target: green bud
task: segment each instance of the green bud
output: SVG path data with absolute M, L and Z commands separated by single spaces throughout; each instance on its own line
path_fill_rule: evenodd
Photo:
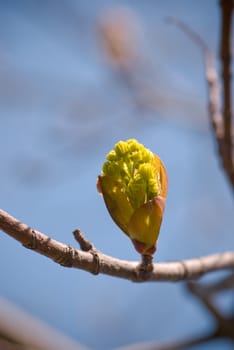
M 163 215 L 166 195 L 167 191 L 167 176 L 165 168 L 159 157 L 153 154 L 150 150 L 146 148 L 135 139 L 130 139 L 126 141 L 119 141 L 111 151 L 107 154 L 105 162 L 102 169 L 102 174 L 98 179 L 98 188 L 103 195 L 108 210 L 113 219 L 116 223 L 132 240 L 137 251 L 143 254 L 148 254 L 152 255 L 155 250 L 157 240 Z

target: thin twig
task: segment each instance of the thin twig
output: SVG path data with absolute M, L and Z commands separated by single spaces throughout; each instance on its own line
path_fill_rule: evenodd
M 190 38 L 192 42 L 196 44 L 202 51 L 204 55 L 205 73 L 209 89 L 209 105 L 210 119 L 213 130 L 219 145 L 221 141 L 223 133 L 221 108 L 219 96 L 220 90 L 217 71 L 215 67 L 213 54 L 204 40 L 200 35 L 189 27 L 190 26 L 178 19 L 173 17 L 167 17 L 167 22 L 176 26 L 186 35 Z
M 218 144 L 220 154 L 221 156 L 221 145 L 223 134 L 222 116 L 221 112 L 220 99 L 219 97 L 220 89 L 217 72 L 215 67 L 213 54 L 204 40 L 198 33 L 191 29 L 189 25 L 178 19 L 173 17 L 168 17 L 167 22 L 176 26 L 186 35 L 190 38 L 192 42 L 196 44 L 202 51 L 204 55 L 205 72 L 206 78 L 208 85 L 209 97 L 209 108 L 211 125 L 213 129 L 216 140 Z
M 41 254 L 64 266 L 76 268 L 88 271 L 92 273 L 100 273 L 117 277 L 123 278 L 137 282 L 142 282 L 142 278 L 139 274 L 139 270 L 140 262 L 133 262 L 117 259 L 106 255 L 98 251 L 92 252 L 91 253 L 82 251 L 55 240 L 42 233 L 27 226 L 16 219 L 4 211 L 0 209 L 0 229 L 12 237 L 20 242 L 26 247 L 32 249 L 36 252 Z M 153 264 L 153 270 L 147 276 L 147 281 L 176 281 L 196 279 L 209 272 L 225 269 L 234 269 L 234 252 L 224 252 L 217 254 L 210 255 L 203 257 L 175 262 L 161 263 Z
M 77 229 L 76 228 L 73 232 L 74 237 L 79 244 L 82 251 L 86 251 L 87 252 L 94 249 L 94 247 L 92 243 L 88 240 L 87 239 L 81 230 Z

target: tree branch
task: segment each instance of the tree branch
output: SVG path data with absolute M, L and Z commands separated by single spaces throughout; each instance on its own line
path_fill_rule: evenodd
M 221 16 L 221 28 L 220 51 L 220 55 L 222 66 L 223 95 L 223 109 L 222 113 L 223 117 L 223 124 L 224 128 L 223 141 L 222 145 L 224 149 L 223 150 L 223 165 L 225 169 L 234 190 L 234 158 L 232 153 L 233 151 L 232 128 L 232 111 L 231 76 L 231 57 L 232 59 L 231 50 L 231 32 L 232 22 L 233 4 L 233 0 L 220 0 Z
M 26 247 L 49 258 L 63 266 L 77 268 L 97 274 L 97 260 L 98 262 L 98 272 L 104 274 L 122 278 L 137 282 L 141 282 L 145 280 L 150 281 L 176 281 L 196 279 L 209 272 L 225 269 L 234 269 L 234 252 L 225 252 L 183 261 L 153 264 L 153 269 L 144 277 L 142 277 L 141 268 L 141 262 L 133 262 L 117 259 L 106 255 L 101 252 L 96 250 L 89 252 L 79 250 L 51 238 L 19 221 L 4 211 L 0 209 L 0 229 L 21 243 Z

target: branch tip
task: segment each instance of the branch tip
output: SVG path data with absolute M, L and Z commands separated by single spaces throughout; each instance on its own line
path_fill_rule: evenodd
M 75 239 L 79 244 L 82 251 L 86 251 L 87 252 L 94 249 L 94 247 L 92 243 L 87 239 L 81 230 L 77 229 L 76 228 L 73 232 L 74 237 Z

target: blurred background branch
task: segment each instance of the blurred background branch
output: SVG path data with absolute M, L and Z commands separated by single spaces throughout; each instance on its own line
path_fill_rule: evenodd
M 220 50 L 220 54 L 222 69 L 222 83 L 223 87 L 222 92 L 222 99 L 223 103 L 222 107 L 223 125 L 223 135 L 221 145 L 221 153 L 224 169 L 234 192 L 234 142 L 233 137 L 232 94 L 232 88 L 231 80 L 232 76 L 231 72 L 232 44 L 232 35 L 231 37 L 232 29 L 233 1 L 234 0 L 220 0 L 221 14 L 221 29 Z
M 234 289 L 234 273 L 231 273 L 221 280 L 205 284 L 203 283 L 187 282 L 187 290 L 196 297 L 202 304 L 212 315 L 215 321 L 213 328 L 205 334 L 178 341 L 177 340 L 162 344 L 145 343 L 126 346 L 115 349 L 116 350 L 183 350 L 190 349 L 197 346 L 209 343 L 213 344 L 217 339 L 227 339 L 230 343 L 231 347 L 234 340 L 234 310 L 231 308 L 229 315 L 223 315 L 215 306 L 213 301 L 214 295 L 224 291 L 233 293 Z
M 49 326 L 30 315 L 3 298 L 0 298 L 0 349 L 3 350 L 65 350 L 63 349 L 72 350 L 89 350 L 84 346 L 83 346 Z
M 215 67 L 213 55 L 208 46 L 200 35 L 191 29 L 189 25 L 178 19 L 171 17 L 167 19 L 168 22 L 173 24 L 180 28 L 191 40 L 203 50 L 206 76 L 209 92 L 209 105 L 210 119 L 217 145 L 221 162 L 232 189 L 234 192 L 234 143 L 233 138 L 234 132 L 232 122 L 232 90 L 231 77 L 232 37 L 231 38 L 233 6 L 233 0 L 220 0 L 221 16 L 220 54 L 222 73 L 222 89 L 219 88 L 218 75 Z M 220 93 L 222 96 L 222 109 L 220 105 Z

